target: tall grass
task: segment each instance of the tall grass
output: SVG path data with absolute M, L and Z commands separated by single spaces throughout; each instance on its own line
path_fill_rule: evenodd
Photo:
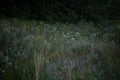
M 102 27 L 102 25 L 97 25 L 101 27 L 97 27 L 91 23 L 66 24 L 60 23 L 49 24 L 44 22 L 26 21 L 22 21 L 15 19 L 13 20 L 1 20 L 0 25 L 0 57 L 0 71 L 0 75 L 2 75 L 0 79 L 5 80 L 119 80 L 120 78 L 119 79 L 120 71 L 119 73 L 120 67 L 119 68 L 120 62 L 120 54 L 119 56 L 120 49 L 119 45 L 116 39 L 118 39 L 116 35 L 118 35 L 115 30 L 114 27 L 107 28 L 110 26 L 108 26 Z

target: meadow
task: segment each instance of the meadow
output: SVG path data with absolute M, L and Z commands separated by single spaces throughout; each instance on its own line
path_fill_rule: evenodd
M 32 21 L 13 19 L 0 19 L 0 80 L 120 80 L 120 35 L 119 37 L 120 31 L 120 24 L 118 23 L 105 22 L 100 24 L 95 25 L 91 22 L 87 23 L 89 22 L 82 21 L 78 23 L 61 23 L 59 22 L 49 23 L 41 21 Z

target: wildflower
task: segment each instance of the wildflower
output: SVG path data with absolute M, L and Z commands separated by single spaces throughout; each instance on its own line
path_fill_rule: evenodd
M 2 70 L 3 73 L 6 71 Z

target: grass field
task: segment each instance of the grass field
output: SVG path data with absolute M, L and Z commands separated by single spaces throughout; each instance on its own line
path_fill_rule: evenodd
M 120 80 L 120 47 L 119 43 L 120 39 L 119 35 L 120 31 L 120 25 L 118 24 L 101 24 L 95 25 L 91 23 L 83 22 L 78 23 L 74 24 L 70 23 L 61 23 L 57 22 L 53 23 L 49 23 L 40 21 L 27 21 L 15 19 L 7 20 L 1 19 L 0 22 L 0 80 Z

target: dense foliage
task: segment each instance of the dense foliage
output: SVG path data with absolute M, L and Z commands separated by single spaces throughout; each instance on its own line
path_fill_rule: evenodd
M 120 78 L 120 53 L 120 46 L 118 43 L 120 39 L 119 33 L 118 29 L 120 29 L 120 24 L 112 25 L 105 25 L 99 24 L 99 28 L 94 25 L 91 23 L 83 23 L 83 22 L 76 24 L 67 24 L 58 23 L 50 24 L 43 22 L 27 21 L 23 21 L 15 19 L 13 20 L 1 20 L 0 23 L 0 79 L 3 80 L 119 80 Z
M 0 80 L 120 80 L 120 49 L 120 0 L 4 0 L 0 2 Z

